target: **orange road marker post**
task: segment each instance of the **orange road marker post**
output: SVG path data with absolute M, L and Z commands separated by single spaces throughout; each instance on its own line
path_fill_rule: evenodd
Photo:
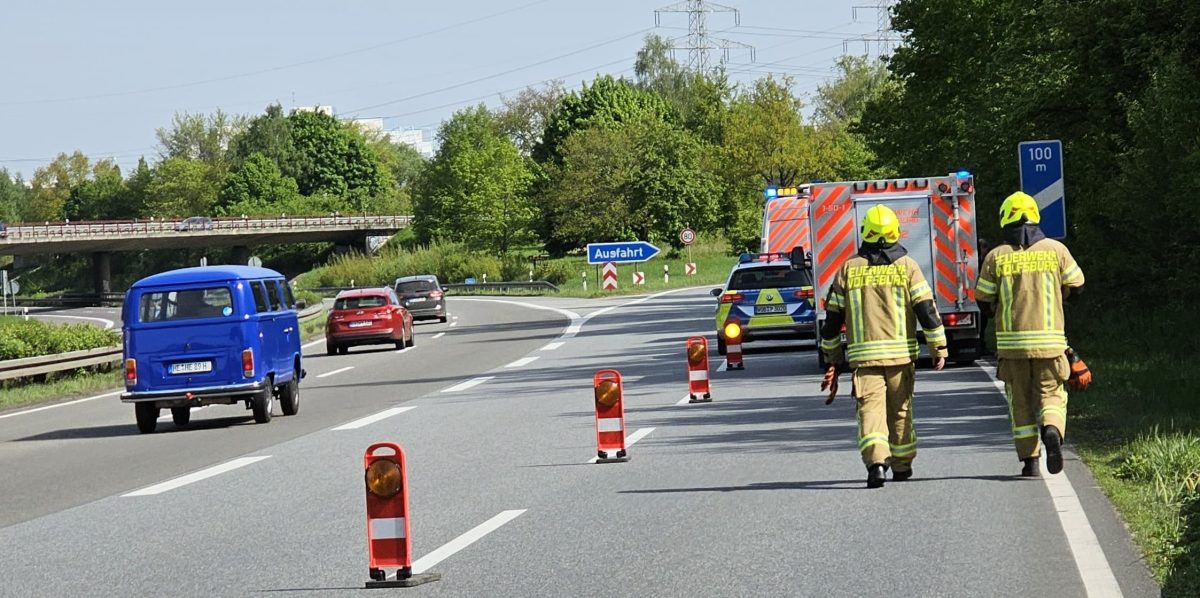
M 411 587 L 439 580 L 442 575 L 434 573 L 413 575 L 412 570 L 412 555 L 405 456 L 401 447 L 395 443 L 381 442 L 367 447 L 364 457 L 364 475 L 366 494 L 367 531 L 370 579 L 364 586 L 369 589 L 380 588 Z M 395 578 L 389 580 L 385 568 L 397 568 Z
M 708 347 L 706 339 L 701 336 L 692 336 L 687 341 L 687 356 L 689 391 L 689 403 L 711 402 L 710 373 L 708 355 Z
M 741 326 L 738 322 L 732 320 L 727 322 L 724 328 L 724 332 L 726 340 L 727 363 L 726 370 L 744 370 L 741 347 L 743 332 Z
M 597 463 L 608 463 L 629 461 L 626 449 L 623 398 L 623 387 L 620 372 L 610 369 L 597 371 L 593 379 L 597 442 Z

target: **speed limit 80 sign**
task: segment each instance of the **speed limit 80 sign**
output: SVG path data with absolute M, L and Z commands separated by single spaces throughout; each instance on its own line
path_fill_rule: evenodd
M 690 245 L 695 242 L 696 232 L 689 228 L 684 228 L 679 234 L 679 238 L 681 242 L 685 245 Z

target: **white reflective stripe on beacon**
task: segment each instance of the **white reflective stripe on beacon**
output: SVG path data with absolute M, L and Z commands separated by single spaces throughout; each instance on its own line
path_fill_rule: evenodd
M 599 420 L 599 432 L 619 432 L 623 430 L 622 422 L 620 418 L 603 418 Z

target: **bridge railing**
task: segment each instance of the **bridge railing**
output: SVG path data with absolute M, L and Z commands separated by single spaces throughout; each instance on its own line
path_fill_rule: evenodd
M 9 224 L 5 231 L 0 232 L 0 244 L 5 241 L 54 240 L 75 237 L 104 236 L 168 235 L 198 233 L 282 230 L 305 228 L 341 228 L 352 227 L 357 229 L 400 228 L 410 225 L 414 217 L 407 215 L 361 215 L 293 216 L 282 215 L 278 217 L 214 218 L 209 223 L 188 223 L 183 219 L 169 219 L 113 221 L 22 223 Z

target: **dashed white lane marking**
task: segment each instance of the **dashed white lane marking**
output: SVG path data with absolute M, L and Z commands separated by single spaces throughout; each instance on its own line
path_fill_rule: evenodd
M 302 350 L 325 342 L 325 338 L 322 337 L 301 346 Z
M 1045 472 L 1046 453 L 1042 451 L 1041 458 L 1042 478 L 1048 489 L 1078 570 L 1084 583 L 1086 593 L 1089 598 L 1121 598 L 1123 594 L 1095 533 L 1069 479 L 1065 473 L 1051 475 Z M 995 378 L 995 367 L 980 365 L 990 375 L 994 384 L 1004 397 L 1005 391 L 1003 382 Z
M 455 319 L 455 320 L 449 323 L 449 327 L 456 327 L 458 323 L 457 319 Z
M 507 368 L 517 368 L 525 366 L 535 361 L 540 358 L 537 356 L 533 356 L 529 357 L 526 357 L 515 361 L 505 366 Z
M 541 348 L 540 350 L 545 351 L 553 351 L 558 349 L 562 347 L 565 343 L 561 341 L 555 341 L 557 342 L 552 342 Z
M 443 390 L 441 392 L 446 393 L 453 392 L 457 392 L 469 389 L 484 383 L 494 378 L 494 376 L 485 376 L 471 379 Z
M 443 337 L 447 333 L 443 332 L 439 332 L 432 337 L 432 339 L 437 339 Z
M 119 395 L 123 391 L 114 391 L 108 393 L 62 403 L 54 404 L 6 414 L 0 415 L 0 419 L 4 419 L 21 415 L 29 414 L 71 405 L 93 401 L 99 399 L 111 397 Z
M 654 431 L 657 428 L 651 427 L 646 428 L 641 428 L 628 435 L 627 435 L 625 444 L 626 448 L 631 446 Z M 592 457 L 587 463 L 592 464 L 596 463 L 599 459 L 598 457 Z
M 403 407 L 397 407 L 388 409 L 376 414 L 352 421 L 331 429 L 337 431 L 358 429 L 390 417 L 415 409 L 415 406 L 407 406 Z
M 412 563 L 412 573 L 417 574 L 425 572 L 442 561 L 467 547 L 526 512 L 526 509 L 504 511 Z
M 225 463 L 189 474 L 155 485 L 122 495 L 122 497 L 134 497 L 156 495 L 224 473 L 264 460 L 271 456 L 255 456 L 238 458 Z
M 56 318 L 82 320 L 93 321 L 103 323 L 105 329 L 112 329 L 116 323 L 112 320 L 104 318 L 79 316 L 41 314 L 37 314 L 33 317 L 48 318 Z
M 347 366 L 342 368 L 321 374 L 316 376 L 316 378 L 323 378 L 354 369 L 355 366 Z

